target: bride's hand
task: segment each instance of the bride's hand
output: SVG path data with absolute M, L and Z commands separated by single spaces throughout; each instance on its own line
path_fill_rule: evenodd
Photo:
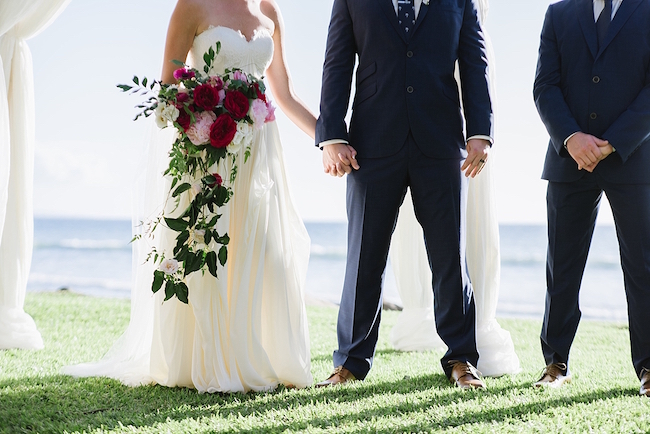
M 356 159 L 356 150 L 352 147 L 343 143 L 335 143 L 323 146 L 323 164 L 324 172 L 334 176 L 341 177 L 352 172 L 350 171 L 359 169 L 359 165 Z

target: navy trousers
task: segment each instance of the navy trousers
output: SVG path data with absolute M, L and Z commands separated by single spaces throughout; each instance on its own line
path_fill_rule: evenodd
M 407 141 L 398 153 L 388 158 L 366 159 L 359 157 L 360 170 L 351 172 L 347 179 L 348 247 L 345 279 L 337 326 L 338 350 L 334 352 L 334 366 L 344 366 L 360 379 L 364 379 L 372 365 L 377 340 L 382 308 L 382 284 L 391 238 L 406 191 L 410 186 L 416 217 L 423 228 L 428 258 L 433 274 L 434 308 L 438 333 L 449 349 L 442 359 L 443 370 L 449 377 L 451 369 L 448 362 L 452 360 L 467 361 L 476 366 L 478 359 L 475 338 L 475 309 L 472 289 L 467 273 L 463 244 L 461 243 L 462 197 L 466 183 L 460 169 L 460 159 L 436 159 L 425 157 L 410 134 Z
M 578 303 L 579 292 L 602 193 L 606 194 L 612 209 L 616 227 L 628 306 L 629 326 L 633 364 L 638 376 L 644 367 L 650 369 L 650 184 L 614 184 L 606 181 L 596 173 L 588 173 L 578 181 L 569 183 L 549 182 L 547 194 L 548 227 L 547 282 L 546 307 L 541 336 L 542 348 L 546 363 L 569 363 L 569 351 L 575 335 L 581 315 Z

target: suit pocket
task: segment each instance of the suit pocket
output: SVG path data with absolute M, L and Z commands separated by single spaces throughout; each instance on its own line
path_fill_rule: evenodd
M 374 62 L 369 65 L 365 67 L 362 69 L 358 68 L 356 76 L 356 82 L 358 88 L 362 83 L 376 72 L 376 63 Z
M 355 95 L 354 106 L 357 106 L 372 96 L 377 92 L 377 86 L 376 82 L 368 83 L 361 88 L 358 88 Z

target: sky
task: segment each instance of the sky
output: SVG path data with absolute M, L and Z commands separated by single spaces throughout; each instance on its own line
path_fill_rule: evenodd
M 121 93 L 114 85 L 129 82 L 133 75 L 159 78 L 166 31 L 176 0 L 73 0 L 67 8 L 52 25 L 28 42 L 33 55 L 36 105 L 35 215 L 92 218 L 129 218 L 131 214 L 133 183 L 144 153 L 146 121 L 132 122 L 139 99 Z M 491 0 L 486 28 L 495 49 L 497 123 L 493 151 L 495 198 L 501 223 L 539 224 L 545 222 L 546 182 L 540 179 L 548 137 L 534 107 L 532 92 L 541 27 L 549 0 Z M 294 199 L 304 221 L 345 221 L 345 180 L 323 174 L 320 154 L 311 139 L 294 126 L 280 112 L 278 119 Z M 277 0 L 284 18 L 287 58 L 296 92 L 314 112 L 318 112 L 321 73 L 332 0 Z M 611 223 L 611 212 L 605 203 L 598 221 Z

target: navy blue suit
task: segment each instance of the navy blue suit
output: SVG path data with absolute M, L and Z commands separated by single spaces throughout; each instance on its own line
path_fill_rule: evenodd
M 547 363 L 568 363 L 569 352 L 580 318 L 578 294 L 602 193 L 606 194 L 613 210 L 619 242 L 627 298 L 633 363 L 638 375 L 644 367 L 650 367 L 650 31 L 650 0 L 623 0 L 610 25 L 602 44 L 598 43 L 592 0 L 566 0 L 549 6 L 543 28 L 534 91 L 535 104 L 551 136 L 542 177 L 549 181 L 547 200 L 549 241 L 547 264 L 547 287 L 546 312 L 541 336 L 543 352 Z M 599 163 L 592 173 L 580 169 L 564 147 L 564 141 L 574 132 L 583 132 L 608 141 L 616 151 Z
M 403 197 L 410 186 L 417 218 L 424 230 L 429 260 L 432 269 L 437 331 L 450 349 L 442 360 L 443 368 L 449 376 L 449 360 L 467 361 L 476 365 L 478 358 L 475 340 L 475 313 L 472 289 L 466 271 L 464 252 L 461 242 L 462 176 L 459 163 L 465 154 L 464 127 L 468 136 L 492 134 L 492 113 L 488 85 L 485 46 L 477 16 L 471 0 L 431 0 L 429 5 L 422 5 L 415 25 L 407 35 L 400 26 L 391 0 L 335 0 L 329 30 L 323 76 L 320 117 L 317 124 L 316 144 L 333 139 L 345 139 L 357 150 L 360 169 L 347 176 L 348 260 L 338 323 L 339 348 L 334 354 L 334 365 L 347 367 L 357 378 L 364 378 L 372 365 L 381 313 L 381 288 L 391 237 Z M 353 76 L 357 79 L 352 118 L 348 129 L 344 119 L 349 105 Z M 459 63 L 463 93 L 464 120 L 454 73 L 455 61 Z

